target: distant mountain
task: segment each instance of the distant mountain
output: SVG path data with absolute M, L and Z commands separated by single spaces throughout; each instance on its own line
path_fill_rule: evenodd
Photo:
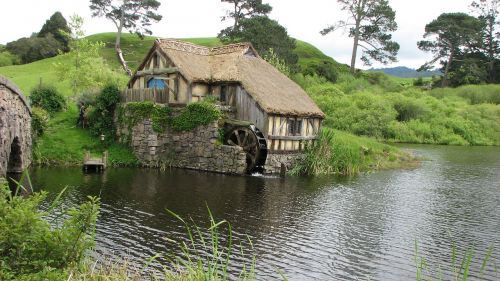
M 434 71 L 426 71 L 418 72 L 414 69 L 402 66 L 398 66 L 400 67 L 384 68 L 372 68 L 367 71 L 376 72 L 382 72 L 386 74 L 398 77 L 407 78 L 426 77 L 430 77 L 434 75 L 439 75 L 443 74 L 441 72 L 436 70 Z

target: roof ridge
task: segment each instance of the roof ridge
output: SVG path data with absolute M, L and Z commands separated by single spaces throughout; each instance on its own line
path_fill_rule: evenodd
M 187 52 L 196 54 L 201 55 L 210 55 L 210 48 L 202 46 L 189 42 L 184 41 L 177 39 L 170 39 L 162 38 L 156 40 L 160 43 L 162 47 L 175 50 Z

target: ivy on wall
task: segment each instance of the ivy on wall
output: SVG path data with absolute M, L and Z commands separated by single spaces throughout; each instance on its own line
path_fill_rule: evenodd
M 118 122 L 127 126 L 129 130 L 140 121 L 149 118 L 152 122 L 152 127 L 155 132 L 160 133 L 164 132 L 169 126 L 175 131 L 189 131 L 199 126 L 208 124 L 219 119 L 222 115 L 221 111 L 216 107 L 214 103 L 205 101 L 193 103 L 190 104 L 181 110 L 180 114 L 176 116 L 172 116 L 172 110 L 170 107 L 152 103 L 152 102 L 147 101 L 145 102 L 131 102 L 120 108 L 118 115 Z

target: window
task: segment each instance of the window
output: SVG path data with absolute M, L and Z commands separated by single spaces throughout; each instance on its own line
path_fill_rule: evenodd
M 302 120 L 296 119 L 288 119 L 288 135 L 291 136 L 299 136 L 301 135 L 302 127 Z
M 155 78 L 153 78 L 149 80 L 147 84 L 147 88 L 165 89 L 165 84 L 164 80 Z

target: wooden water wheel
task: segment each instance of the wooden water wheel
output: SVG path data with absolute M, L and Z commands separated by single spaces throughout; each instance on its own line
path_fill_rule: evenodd
M 264 135 L 253 125 L 244 126 L 238 125 L 240 126 L 230 126 L 226 127 L 225 142 L 227 145 L 240 146 L 246 154 L 247 173 L 258 172 L 263 172 L 264 166 L 267 156 L 267 145 Z

